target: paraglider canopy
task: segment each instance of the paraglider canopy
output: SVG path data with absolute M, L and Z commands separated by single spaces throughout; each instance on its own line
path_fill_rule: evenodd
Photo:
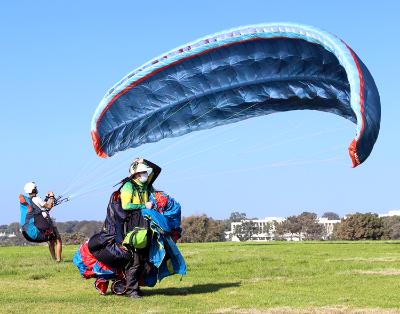
M 108 91 L 100 103 L 93 117 L 91 134 L 96 153 L 102 157 L 111 156 L 117 152 L 166 138 L 179 136 L 195 131 L 214 127 L 276 112 L 306 109 L 330 112 L 350 120 L 356 124 L 356 135 L 349 147 L 349 153 L 354 167 L 365 161 L 370 154 L 379 132 L 380 120 L 380 102 L 378 90 L 369 71 L 352 49 L 336 36 L 313 27 L 287 23 L 278 23 L 240 27 L 205 37 L 170 51 L 152 60 L 133 71 Z

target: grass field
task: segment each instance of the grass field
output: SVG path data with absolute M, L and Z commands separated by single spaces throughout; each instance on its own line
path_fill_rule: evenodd
M 93 287 L 93 280 L 83 280 L 71 261 L 77 246 L 69 246 L 64 248 L 64 262 L 56 265 L 51 261 L 46 247 L 0 247 L 0 311 L 6 313 L 18 312 L 33 313 L 186 313 L 347 313 L 400 313 L 400 242 L 354 242 L 252 243 L 229 243 L 185 244 L 180 245 L 188 266 L 188 273 L 180 282 L 180 277 L 176 276 L 165 279 L 154 288 L 144 288 L 146 297 L 138 301 L 115 295 L 100 296 Z

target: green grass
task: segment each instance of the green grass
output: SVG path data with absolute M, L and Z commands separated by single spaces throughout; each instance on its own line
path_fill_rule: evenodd
M 356 313 L 396 313 L 400 312 L 400 242 L 320 242 L 286 243 L 273 242 L 253 243 L 179 244 L 188 266 L 188 273 L 181 281 L 178 275 L 166 279 L 153 288 L 144 288 L 146 297 L 139 301 L 112 295 L 100 296 L 93 287 L 93 280 L 83 280 L 70 260 L 78 247 L 70 246 L 64 248 L 64 263 L 56 264 L 51 261 L 46 247 L 10 247 L 0 248 L 0 312 L 51 313 L 67 312 L 76 313 L 185 313 L 260 313 L 268 312 L 279 313 L 347 313 L 352 311 Z

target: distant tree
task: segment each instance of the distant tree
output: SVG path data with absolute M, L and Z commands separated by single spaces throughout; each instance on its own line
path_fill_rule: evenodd
M 195 216 L 184 217 L 182 220 L 182 235 L 181 242 L 188 242 L 192 243 L 197 242 L 216 242 L 225 240 L 224 233 L 225 227 L 222 221 L 215 220 L 205 215 Z
M 75 221 L 57 222 L 56 224 L 58 229 L 60 233 L 74 233 L 75 231 L 75 229 L 76 225 L 80 222 L 75 220 Z
M 324 226 L 318 223 L 317 214 L 308 212 L 304 212 L 299 215 L 295 215 L 287 217 L 287 219 L 280 223 L 275 223 L 275 240 L 281 240 L 284 238 L 285 234 L 289 234 L 292 241 L 294 237 L 298 237 L 301 240 L 319 240 L 324 236 L 325 232 Z
M 71 244 L 75 245 L 84 243 L 88 238 L 85 234 L 78 232 L 74 233 L 62 233 L 61 236 L 62 240 L 64 244 Z
M 257 233 L 258 229 L 253 221 L 249 220 L 245 221 L 242 221 L 242 223 L 236 226 L 234 230 L 233 229 L 233 234 L 241 241 L 246 241 L 250 240 L 253 235 L 253 234 Z
M 60 233 L 67 233 L 71 234 L 78 233 L 84 234 L 88 238 L 97 233 L 100 231 L 103 225 L 103 222 L 97 221 L 90 221 L 84 220 L 82 221 L 77 221 L 57 222 L 56 224 L 58 229 Z
M 286 227 L 284 223 L 283 222 L 279 222 L 275 221 L 274 224 L 275 229 L 274 240 L 284 240 L 284 236 L 287 231 L 286 232 Z
M 101 229 L 103 225 L 103 223 L 102 222 L 94 221 L 88 221 L 84 220 L 79 222 L 78 223 L 74 229 L 75 229 L 74 232 L 79 232 L 84 234 L 89 237 L 99 232 Z
M 273 226 L 274 226 L 272 222 L 268 222 L 263 226 L 262 231 L 262 233 L 264 233 L 268 235 L 271 235 L 271 230 L 272 232 Z
M 88 238 L 99 231 L 102 227 L 103 223 L 99 221 L 76 221 L 58 222 L 54 221 L 60 234 L 65 238 L 67 242 L 71 241 L 76 244 L 80 241 L 80 243 L 84 242 Z M 20 226 L 18 222 L 13 222 L 12 224 L 0 226 L 2 227 L 7 227 L 3 229 L 5 233 L 10 234 L 14 233 L 17 237 L 2 237 L 0 241 L 0 245 L 35 245 L 34 243 L 26 241 L 19 230 Z M 80 239 L 75 241 L 74 239 Z M 82 235 L 84 236 L 77 236 Z
M 246 213 L 234 212 L 233 211 L 230 215 L 229 220 L 232 222 L 239 222 L 247 219 L 247 217 Z
M 322 216 L 322 218 L 327 218 L 329 220 L 340 220 L 340 219 L 339 215 L 334 212 L 325 212 Z
M 15 237 L 0 237 L 0 246 L 20 246 L 33 245 L 37 245 L 37 243 L 28 242 L 22 235 L 20 231 L 19 230 L 19 223 L 12 223 L 12 224 L 8 225 L 7 228 L 6 233 L 9 234 L 15 233 Z M 15 228 L 18 226 L 18 229 Z M 11 229 L 10 226 L 10 225 L 11 225 Z
M 400 216 L 387 216 L 389 217 L 384 217 L 382 218 L 383 224 L 383 229 L 384 229 L 382 238 L 385 239 L 397 240 L 400 239 Z
M 400 223 L 392 225 L 390 236 L 390 239 L 393 240 L 399 240 L 400 238 Z
M 299 216 L 292 215 L 294 216 L 288 216 L 286 220 L 282 222 L 282 226 L 285 232 L 285 233 L 289 233 L 290 235 L 291 240 L 293 240 L 293 237 L 296 236 L 299 238 L 301 237 L 301 233 L 300 235 L 302 229 L 301 222 L 298 217 Z
M 379 215 L 372 213 L 357 213 L 348 216 L 341 220 L 340 224 L 334 229 L 334 238 L 342 240 L 376 240 L 381 239 L 384 232 L 384 227 L 382 219 L 377 216 Z
M 236 211 L 231 213 L 228 219 L 223 220 L 224 225 L 225 227 L 225 231 L 230 231 L 232 222 L 239 222 L 247 219 L 247 217 L 246 213 L 241 213 Z
M 14 222 L 10 224 L 9 224 L 7 229 L 7 233 L 16 233 L 14 234 L 20 233 L 19 230 L 20 230 L 20 226 L 18 222 Z
M 322 239 L 325 230 L 323 226 L 324 225 L 319 224 L 318 221 L 317 215 L 314 213 L 308 212 L 304 212 L 298 216 L 297 217 L 298 222 L 301 226 L 301 230 L 300 235 L 304 236 L 304 240 L 318 240 Z

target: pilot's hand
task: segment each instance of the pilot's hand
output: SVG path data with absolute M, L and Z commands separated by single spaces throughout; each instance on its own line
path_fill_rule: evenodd
M 137 158 L 134 160 L 134 163 L 139 164 L 139 163 L 143 163 L 144 161 L 145 160 L 141 157 Z
M 151 209 L 153 207 L 153 203 L 151 202 L 146 202 L 145 206 L 146 206 L 147 209 Z

